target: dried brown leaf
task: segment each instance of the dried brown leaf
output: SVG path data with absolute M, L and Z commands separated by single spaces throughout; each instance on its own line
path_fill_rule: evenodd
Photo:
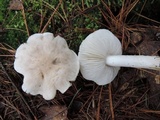
M 9 4 L 9 8 L 7 9 L 12 10 L 22 10 L 23 9 L 23 5 L 21 0 L 11 0 Z
M 160 75 L 156 75 L 155 78 L 156 84 L 160 84 Z
M 55 105 L 56 106 L 47 107 L 49 106 L 44 106 L 39 109 L 46 114 L 45 115 L 41 120 L 68 120 L 67 115 L 67 108 L 65 106 Z

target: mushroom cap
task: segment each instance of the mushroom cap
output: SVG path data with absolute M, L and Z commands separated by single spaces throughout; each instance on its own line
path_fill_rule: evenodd
M 100 29 L 96 31 L 87 36 L 83 42 L 81 43 L 78 55 L 80 63 L 80 70 L 82 74 L 85 79 L 90 80 L 95 82 L 99 85 L 104 85 L 110 83 L 115 77 L 117 75 L 120 68 L 121 67 L 114 67 L 106 65 L 106 60 L 107 56 L 114 55 L 121 55 L 122 53 L 122 49 L 121 44 L 117 37 L 112 33 L 108 30 L 104 29 Z
M 71 50 L 69 49 L 67 44 L 65 40 L 61 37 L 60 36 L 54 37 L 52 33 L 46 32 L 48 33 L 42 33 L 44 34 L 38 33 L 34 34 L 28 38 L 27 42 L 20 45 L 16 51 L 14 64 L 14 68 L 17 72 L 21 73 L 24 77 L 22 88 L 26 93 L 31 93 L 29 94 L 35 95 L 39 94 L 43 96 L 44 99 L 49 100 L 55 97 L 56 93 L 56 90 L 58 90 L 62 93 L 64 93 L 71 85 L 72 84 L 68 81 L 75 81 L 79 71 L 79 63 L 77 55 Z

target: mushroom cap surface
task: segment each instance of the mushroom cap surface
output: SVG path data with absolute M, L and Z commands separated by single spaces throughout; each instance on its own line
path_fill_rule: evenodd
M 112 33 L 108 30 L 104 29 L 100 29 L 88 35 L 81 43 L 78 55 L 80 63 L 80 70 L 82 74 L 85 79 L 90 80 L 95 82 L 99 85 L 104 85 L 109 83 L 114 79 L 118 72 L 120 68 L 121 67 L 114 67 L 106 65 L 106 60 L 107 56 L 112 55 L 121 55 L 122 53 L 122 49 L 121 44 L 117 37 Z
M 79 63 L 77 55 L 71 50 L 69 49 L 67 44 L 65 40 L 61 37 L 60 36 L 54 37 L 52 33 L 47 32 L 42 34 L 41 33 L 37 33 L 32 35 L 28 38 L 27 42 L 20 45 L 16 51 L 14 64 L 14 68 L 17 72 L 21 73 L 24 77 L 22 88 L 26 93 L 31 93 L 29 94 L 35 95 L 39 94 L 43 96 L 44 99 L 49 100 L 55 97 L 56 93 L 56 90 L 58 90 L 62 93 L 64 93 L 71 85 L 72 84 L 68 81 L 75 81 L 79 71 Z

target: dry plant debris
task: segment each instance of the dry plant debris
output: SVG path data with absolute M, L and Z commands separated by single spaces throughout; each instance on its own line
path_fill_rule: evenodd
M 113 119 L 118 120 L 158 120 L 160 117 L 160 100 L 159 84 L 156 84 L 155 77 L 158 78 L 159 74 L 152 71 L 145 70 L 141 69 L 133 69 L 127 68 L 121 69 L 119 74 L 110 86 L 97 86 L 94 82 L 85 81 L 79 73 L 77 80 L 73 84 L 71 88 L 67 90 L 66 94 L 57 93 L 55 99 L 48 101 L 44 100 L 41 96 L 32 96 L 24 93 L 21 88 L 22 82 L 22 76 L 16 73 L 13 68 L 13 65 L 15 50 L 11 47 L 5 44 L 0 44 L 0 119 L 5 120 L 13 120 L 17 119 L 22 120 L 37 120 L 45 118 L 45 114 L 50 114 L 52 118 L 54 115 L 50 109 L 58 110 L 57 114 L 61 116 L 61 112 L 65 114 L 65 118 L 71 120 L 109 120 Z M 100 23 L 102 27 L 106 27 L 116 34 L 118 38 L 122 40 L 124 51 L 125 53 L 136 54 L 146 54 L 151 55 L 156 54 L 160 55 L 160 43 L 159 38 L 160 28 L 153 26 L 151 27 L 139 25 L 130 26 L 125 23 L 126 18 L 129 13 L 138 1 L 128 0 L 124 0 L 123 7 L 118 15 L 119 16 L 115 16 L 105 2 L 102 0 L 101 1 L 106 10 L 102 9 L 102 7 L 97 6 L 102 12 L 102 14 L 108 24 Z M 55 13 L 60 14 L 56 11 L 59 8 L 61 3 L 60 2 L 56 9 L 48 20 L 47 25 L 40 24 L 41 31 L 44 31 L 49 24 L 51 19 L 52 22 L 54 17 Z M 87 15 L 86 12 L 90 9 L 81 9 L 79 5 L 78 7 L 80 15 Z M 90 29 L 80 28 L 77 29 L 88 33 L 94 31 Z M 71 18 L 64 17 L 64 24 Z M 138 42 L 134 40 L 131 44 L 133 37 L 138 37 Z M 74 27 L 68 27 L 67 32 Z M 44 110 L 39 109 L 44 106 L 45 106 Z M 23 10 L 23 16 L 25 15 L 25 11 Z M 131 33 L 136 34 L 131 37 Z M 93 7 L 89 10 L 93 10 L 95 8 Z M 26 23 L 26 32 L 27 30 L 27 21 Z M 72 20 L 75 16 L 71 16 Z M 62 106 L 62 109 L 57 108 L 57 106 L 61 108 Z M 42 22 L 44 19 L 42 16 Z M 83 7 L 85 6 L 83 3 Z M 153 34 L 149 34 L 153 32 Z M 25 22 L 25 16 L 24 19 Z
M 55 106 L 49 106 L 51 107 L 46 106 L 42 106 L 40 109 L 44 114 L 45 112 L 45 116 L 39 120 L 68 120 L 67 115 L 67 107 L 58 105 Z
M 84 81 L 81 75 L 79 75 L 76 81 L 70 89 L 64 94 L 58 93 L 55 99 L 49 101 L 45 101 L 41 96 L 33 96 L 26 94 L 22 92 L 21 87 L 22 77 L 17 74 L 13 69 L 14 51 L 10 48 L 4 45 L 0 51 L 2 56 L 1 57 L 0 79 L 1 86 L 0 91 L 1 95 L 0 96 L 0 101 L 1 99 L 0 105 L 1 117 L 4 119 L 15 120 L 13 119 L 28 120 L 32 120 L 47 119 L 55 117 L 55 120 L 61 117 L 72 120 L 83 120 L 87 119 L 89 120 L 94 119 L 98 120 L 111 119 L 143 119 L 141 120 L 157 119 L 160 115 L 159 110 L 160 108 L 151 107 L 150 100 L 154 97 L 159 97 L 159 92 L 153 96 L 149 94 L 150 89 L 148 80 L 149 79 L 142 75 L 145 71 L 134 69 L 121 69 L 120 73 L 111 86 L 98 86 L 92 82 Z
M 14 10 L 22 10 L 23 9 L 23 5 L 21 0 L 11 0 L 9 4 L 9 8 L 7 9 Z

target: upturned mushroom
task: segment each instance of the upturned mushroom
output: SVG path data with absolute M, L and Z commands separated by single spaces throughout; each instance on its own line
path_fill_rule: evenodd
M 76 78 L 79 71 L 79 63 L 77 55 L 71 50 L 69 49 L 67 44 L 64 38 L 60 37 L 61 36 L 54 37 L 52 33 L 47 32 L 42 34 L 38 33 L 34 34 L 28 38 L 27 42 L 19 46 L 17 50 L 16 51 L 14 64 L 14 68 L 17 72 L 21 73 L 24 77 L 22 88 L 26 93 L 31 93 L 29 94 L 35 95 L 39 94 L 43 96 L 44 99 L 49 100 L 55 97 L 56 93 L 56 90 L 58 90 L 62 93 L 64 93 L 71 85 L 70 81 L 75 81 Z
M 133 55 L 122 55 L 122 47 L 120 42 L 116 36 L 108 30 L 104 29 L 100 29 L 92 33 L 86 37 L 84 41 L 81 43 L 78 55 L 80 63 L 80 70 L 84 78 L 95 82 L 99 85 L 104 85 L 109 83 L 115 78 L 119 71 L 120 67 L 126 67 L 141 68 L 157 70 L 160 70 L 160 57 L 156 56 Z

